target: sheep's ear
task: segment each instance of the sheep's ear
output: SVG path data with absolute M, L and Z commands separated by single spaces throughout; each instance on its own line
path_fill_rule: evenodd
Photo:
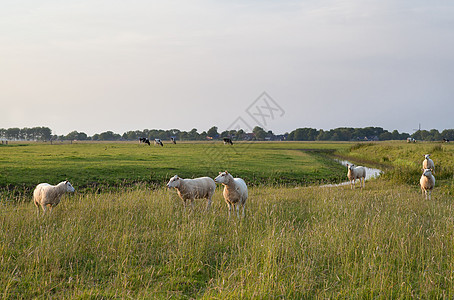
M 229 172 L 225 171 L 226 174 L 229 174 L 227 173 Z
M 219 172 L 219 174 L 222 174 L 222 172 Z

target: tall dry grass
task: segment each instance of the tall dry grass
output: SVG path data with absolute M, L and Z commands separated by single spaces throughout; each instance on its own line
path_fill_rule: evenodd
M 218 189 L 212 209 L 208 214 L 203 209 L 206 204 L 198 200 L 195 210 L 183 210 L 181 201 L 173 191 L 148 189 L 143 187 L 122 192 L 79 194 L 65 197 L 53 213 L 45 216 L 38 215 L 31 201 L 4 205 L 0 213 L 0 297 L 5 299 L 24 298 L 204 298 L 208 299 L 269 298 L 400 298 L 419 297 L 424 298 L 453 297 L 454 259 L 454 224 L 452 198 L 441 190 L 435 190 L 432 201 L 424 200 L 416 187 L 393 186 L 388 181 L 367 182 L 365 190 L 352 190 L 348 187 L 251 188 L 246 219 L 228 218 L 227 208 Z

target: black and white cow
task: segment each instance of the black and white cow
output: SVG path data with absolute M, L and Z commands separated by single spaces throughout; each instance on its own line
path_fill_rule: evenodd
M 233 143 L 231 139 L 232 138 L 223 138 L 224 146 L 226 144 L 233 145 Z
M 147 138 L 139 137 L 139 143 L 147 143 L 145 144 L 151 145 L 149 139 Z
M 162 139 L 155 139 L 154 141 L 154 145 L 158 145 L 163 146 L 163 144 L 161 140 Z

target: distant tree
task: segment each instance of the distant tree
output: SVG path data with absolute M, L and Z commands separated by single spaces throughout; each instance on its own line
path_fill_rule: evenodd
M 311 128 L 299 128 L 289 133 L 288 140 L 299 141 L 314 141 L 320 133 L 315 129 Z
M 442 131 L 441 136 L 443 138 L 447 139 L 451 141 L 454 141 L 454 129 L 446 129 Z
M 98 140 L 107 141 L 116 141 L 121 139 L 121 137 L 120 135 L 115 133 L 111 131 L 106 131 L 108 132 L 104 132 L 100 134 L 99 135 Z
M 64 137 L 64 139 L 69 140 L 77 140 L 81 141 L 83 140 L 87 140 L 88 138 L 87 134 L 86 134 L 82 132 L 73 131 L 69 133 Z
M 430 129 L 431 140 L 433 141 L 437 141 L 442 140 L 442 136 L 441 135 L 437 129 L 432 129 L 431 131 Z
M 387 131 L 385 132 L 384 132 L 379 135 L 379 139 L 382 140 L 392 140 L 393 138 L 393 137 L 392 133 L 391 133 Z
M 15 140 L 19 140 L 20 138 L 20 129 L 18 128 L 8 128 L 6 131 L 6 138 L 8 139 Z
M 266 133 L 264 129 L 258 126 L 255 126 L 253 130 L 254 135 L 257 140 L 264 140 L 266 136 L 267 133 Z
M 207 136 L 213 138 L 217 138 L 219 135 L 218 130 L 217 132 L 218 128 L 219 127 L 214 126 L 210 128 L 207 132 Z
M 323 129 L 320 129 L 316 138 L 316 140 L 321 141 L 323 141 L 330 140 L 330 136 L 329 132 L 324 131 Z M 289 136 L 290 138 L 290 133 Z

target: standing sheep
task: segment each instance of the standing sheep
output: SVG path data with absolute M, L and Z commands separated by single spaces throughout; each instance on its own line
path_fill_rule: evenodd
M 51 212 L 53 207 L 57 206 L 60 202 L 62 195 L 67 192 L 74 192 L 75 190 L 69 181 L 63 181 L 56 185 L 51 185 L 47 183 L 42 183 L 37 185 L 33 193 L 34 201 L 35 206 L 39 209 L 39 204 L 46 214 L 46 206 L 49 206 Z
M 223 195 L 229 209 L 229 219 L 230 217 L 230 212 L 233 206 L 234 210 L 236 205 L 237 216 L 239 219 L 239 205 L 243 206 L 242 207 L 242 212 L 243 218 L 245 215 L 245 207 L 246 201 L 248 197 L 248 189 L 246 184 L 243 179 L 239 178 L 233 178 L 233 176 L 226 171 L 224 172 L 219 172 L 219 175 L 215 178 L 215 182 L 223 184 L 224 188 Z
M 434 163 L 432 159 L 430 159 L 430 154 L 427 154 L 424 156 L 425 158 L 423 162 L 423 170 L 427 169 L 431 169 L 433 173 L 434 171 L 434 167 L 435 169 Z
M 192 209 L 194 206 L 194 199 L 200 199 L 205 198 L 208 200 L 207 207 L 207 211 L 210 207 L 213 200 L 211 200 L 216 188 L 216 185 L 213 179 L 209 177 L 203 177 L 192 179 L 185 179 L 181 178 L 177 175 L 176 175 L 170 179 L 167 185 L 168 188 L 174 188 L 177 190 L 178 194 L 183 201 L 186 208 L 186 201 L 190 200 Z
M 365 187 L 365 185 L 366 169 L 362 166 L 356 166 L 352 163 L 351 165 L 347 164 L 348 171 L 347 176 L 351 184 L 351 189 L 355 188 L 356 179 L 360 179 L 360 186 L 361 188 Z
M 433 189 L 435 185 L 435 178 L 432 174 L 432 170 L 428 169 L 424 169 L 423 173 L 420 179 L 420 183 L 422 194 L 425 195 L 426 200 L 428 196 L 429 200 L 431 199 L 431 192 Z

